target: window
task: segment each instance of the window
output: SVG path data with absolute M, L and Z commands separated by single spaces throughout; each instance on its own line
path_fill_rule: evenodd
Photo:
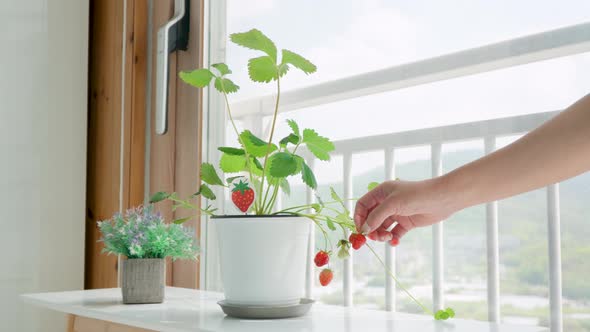
M 296 72 L 285 80 L 283 86 L 286 93 L 296 93 L 319 84 L 463 51 L 462 61 L 473 61 L 465 50 L 557 29 L 577 27 L 588 36 L 590 29 L 590 2 L 572 1 L 567 4 L 533 1 L 448 1 L 444 2 L 330 1 L 290 1 L 264 0 L 247 3 L 236 0 L 227 0 L 227 33 L 238 32 L 257 27 L 285 47 L 303 54 L 318 65 L 318 72 L 309 78 Z M 279 115 L 279 124 L 291 118 L 335 140 L 355 139 L 451 125 L 535 114 L 547 118 L 553 115 L 543 112 L 559 111 L 588 92 L 590 77 L 579 73 L 590 71 L 590 48 L 580 49 L 544 61 L 521 63 L 516 59 L 509 65 L 492 71 L 484 70 L 432 80 L 424 84 L 340 99 L 299 108 Z M 543 189 L 499 202 L 500 308 L 502 320 L 508 322 L 549 325 L 546 195 Z M 486 286 L 486 213 L 483 205 L 456 214 L 444 224 L 444 299 L 466 318 L 487 319 Z M 562 259 L 564 304 L 564 329 L 590 330 L 590 289 L 575 271 L 590 248 L 584 244 L 588 227 L 583 225 L 590 212 L 583 198 L 588 196 L 590 175 L 584 175 L 561 184 Z M 427 302 L 432 300 L 433 269 L 432 264 L 433 238 L 431 229 L 420 229 L 409 235 L 397 250 L 397 273 L 418 297 Z M 384 309 L 384 274 L 377 261 L 360 252 L 354 258 L 354 305 L 376 309 Z M 396 176 L 405 179 L 423 179 L 432 176 L 430 141 L 418 146 L 397 145 L 395 150 Z M 367 183 L 385 179 L 383 149 L 379 148 L 352 153 L 353 197 L 362 195 Z M 241 86 L 241 93 L 231 102 L 235 105 L 271 94 L 274 86 L 250 83 L 244 68 L 252 52 L 227 44 L 227 62 L 234 70 L 235 81 Z M 484 155 L 484 137 L 471 137 L 460 142 L 444 142 L 442 146 L 442 165 L 445 172 Z M 326 195 L 329 186 L 342 188 L 343 158 L 338 156 L 329 163 L 315 163 L 320 195 Z M 337 277 L 331 287 L 315 289 L 319 300 L 328 303 L 342 303 L 343 294 Z M 290 197 L 283 197 L 283 205 L 305 201 L 305 188 L 296 181 Z M 397 310 L 416 311 L 400 292 L 397 297 Z M 511 133 L 508 137 L 496 134 L 496 146 L 501 147 L 523 133 Z M 263 133 L 270 120 L 267 116 L 257 119 Z M 277 136 L 286 134 L 287 126 L 279 126 Z M 240 126 L 253 119 L 243 117 Z M 233 139 L 229 130 L 226 137 Z

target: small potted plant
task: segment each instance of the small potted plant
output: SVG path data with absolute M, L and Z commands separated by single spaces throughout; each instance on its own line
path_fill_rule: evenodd
M 223 177 L 212 163 L 201 164 L 201 183 L 196 193 L 190 198 L 200 195 L 210 200 L 216 200 L 215 195 L 210 186 L 218 186 L 231 191 L 231 200 L 244 215 L 217 215 L 210 205 L 201 209 L 173 193 L 157 192 L 152 198 L 152 202 L 168 199 L 174 202 L 175 207 L 193 208 L 211 216 L 217 231 L 220 254 L 221 275 L 227 302 L 235 305 L 286 306 L 299 302 L 303 296 L 307 258 L 308 239 L 313 225 L 318 227 L 325 239 L 322 249 L 318 251 L 314 259 L 316 265 L 323 268 L 319 274 L 320 283 L 324 286 L 331 282 L 334 273 L 328 268 L 330 257 L 335 251 L 341 259 L 348 257 L 350 248 L 358 249 L 366 243 L 365 235 L 356 232 L 356 228 L 344 200 L 331 188 L 331 200 L 323 200 L 318 196 L 318 203 L 288 207 L 276 212 L 274 208 L 280 191 L 290 194 L 289 178 L 300 177 L 305 185 L 315 190 L 317 183 L 314 173 L 299 152 L 305 147 L 315 158 L 328 162 L 335 147 L 331 141 L 310 128 L 301 129 L 294 120 L 286 120 L 291 133 L 275 142 L 275 130 L 280 104 L 282 78 L 291 70 L 302 70 L 306 75 L 316 72 L 316 66 L 304 57 L 287 49 L 278 50 L 274 42 L 257 29 L 230 35 L 230 40 L 237 45 L 259 52 L 258 56 L 248 60 L 248 73 L 251 80 L 258 83 L 276 83 L 276 99 L 268 139 L 259 138 L 247 129 L 240 132 L 234 121 L 228 95 L 238 91 L 240 87 L 228 77 L 232 72 L 226 63 L 213 64 L 209 69 L 205 68 L 180 73 L 180 78 L 186 83 L 201 89 L 211 84 L 223 95 L 228 118 L 237 137 L 237 145 L 218 147 L 221 154 L 218 167 Z M 343 236 L 333 249 L 328 232 L 342 232 Z M 434 318 L 445 319 L 455 314 L 450 310 L 438 312 Z M 412 297 L 426 312 L 433 314 L 418 301 Z
M 126 257 L 121 263 L 121 283 L 123 303 L 129 304 L 150 303 L 160 303 L 164 301 L 166 269 L 165 258 L 169 257 L 173 259 L 196 259 L 198 248 L 195 243 L 194 235 L 189 232 L 187 228 L 175 223 L 167 224 L 159 213 L 154 213 L 153 206 L 142 206 L 128 210 L 124 214 L 116 213 L 111 219 L 97 222 L 102 235 L 100 241 L 104 243 L 103 253 L 120 255 Z

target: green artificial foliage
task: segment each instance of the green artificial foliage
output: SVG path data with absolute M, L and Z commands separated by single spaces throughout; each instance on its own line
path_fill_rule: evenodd
M 145 207 L 139 207 L 129 210 L 124 214 L 117 213 L 111 219 L 97 222 L 102 235 L 100 241 L 104 243 L 103 253 L 122 255 L 130 259 L 149 258 L 164 258 L 169 257 L 173 259 L 195 259 L 198 252 L 194 236 L 188 229 L 180 225 L 178 220 L 171 224 L 166 224 L 160 214 L 153 212 L 153 205 Z

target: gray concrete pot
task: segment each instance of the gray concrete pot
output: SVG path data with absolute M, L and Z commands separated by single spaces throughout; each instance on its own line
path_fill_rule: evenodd
M 164 259 L 127 259 L 121 261 L 121 283 L 123 303 L 128 304 L 162 303 L 164 299 L 165 291 L 166 265 Z

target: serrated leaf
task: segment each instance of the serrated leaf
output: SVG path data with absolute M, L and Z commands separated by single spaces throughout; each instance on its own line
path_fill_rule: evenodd
M 202 88 L 208 85 L 213 77 L 215 76 L 209 69 L 203 68 L 204 69 L 199 69 L 188 72 L 182 70 L 179 74 L 179 78 L 186 83 L 195 87 Z
M 187 217 L 183 218 L 180 218 L 173 221 L 174 224 L 178 224 L 179 225 L 191 219 L 193 217 Z
M 317 189 L 317 182 L 314 174 L 311 168 L 304 162 L 302 164 L 302 169 L 301 174 L 302 172 L 302 178 L 303 182 L 311 188 L 313 189 Z
M 282 60 L 281 65 L 290 64 L 308 74 L 314 73 L 318 69 L 315 65 L 300 55 L 288 50 L 284 49 L 282 51 Z
M 245 147 L 246 151 L 251 155 L 255 157 L 261 157 L 265 156 L 267 152 L 271 153 L 277 150 L 277 146 L 274 144 L 270 144 L 270 150 L 269 148 L 269 144 L 261 139 L 257 137 L 248 130 L 245 130 L 240 134 L 240 138 Z
M 307 146 L 310 152 L 312 152 L 317 158 L 321 160 L 326 161 L 330 159 L 329 153 L 335 149 L 334 145 L 328 138 L 320 136 L 312 129 L 304 129 L 303 132 L 303 141 Z
M 164 200 L 171 196 L 169 195 L 171 194 L 164 192 L 160 191 L 162 192 L 157 192 L 151 196 L 149 202 L 152 203 L 156 203 Z
M 253 58 L 248 61 L 248 71 L 250 79 L 255 82 L 262 82 L 267 83 L 277 79 L 278 75 L 278 69 L 272 59 L 268 56 L 261 56 L 263 57 Z
M 368 189 L 368 191 L 370 191 L 377 187 L 380 184 L 377 182 L 372 182 L 370 183 L 369 183 L 367 187 Z
M 234 155 L 244 155 L 245 153 L 245 151 L 243 149 L 231 147 L 219 147 L 218 150 L 227 154 Z
M 240 175 L 239 176 L 235 176 L 227 178 L 226 182 L 229 184 L 230 184 L 236 179 L 244 177 Z
M 232 155 L 224 153 L 220 160 L 220 167 L 223 172 L 228 173 L 235 173 L 243 171 L 246 165 L 246 160 L 244 156 L 236 155 Z
M 326 221 L 327 226 L 330 230 L 334 231 L 336 230 L 336 226 L 334 224 L 333 220 L 331 218 L 327 218 Z
M 300 139 L 299 136 L 296 135 L 292 133 L 280 140 L 279 145 L 283 147 L 287 146 L 288 143 L 291 143 L 295 145 L 299 143 Z
M 216 198 L 216 197 L 212 190 L 205 184 L 201 184 L 199 191 L 200 194 L 204 197 L 211 200 L 215 200 Z
M 220 92 L 229 94 L 237 92 L 239 90 L 239 86 L 234 83 L 234 82 L 227 78 L 223 78 L 217 77 L 215 78 L 215 82 L 214 84 L 216 89 Z
M 289 126 L 292 130 L 293 134 L 297 135 L 298 137 L 302 137 L 301 136 L 298 124 L 294 121 L 296 120 L 288 119 L 287 122 Z
M 226 75 L 232 73 L 232 72 L 227 65 L 228 64 L 222 63 L 211 64 L 212 67 L 218 70 L 221 75 L 221 76 Z
M 298 163 L 295 157 L 291 153 L 283 152 L 279 152 L 275 154 L 269 159 L 270 165 L 270 175 L 277 178 L 283 178 L 297 173 Z
M 274 42 L 260 31 L 256 29 L 252 29 L 242 33 L 235 33 L 230 35 L 230 40 L 236 44 L 250 49 L 263 51 L 265 53 L 270 56 L 273 61 L 276 62 L 277 56 L 277 50 Z
M 203 163 L 201 166 L 201 172 L 200 170 L 201 179 L 202 181 L 212 185 L 223 185 L 223 181 L 221 179 L 218 175 L 213 165 L 209 163 Z

